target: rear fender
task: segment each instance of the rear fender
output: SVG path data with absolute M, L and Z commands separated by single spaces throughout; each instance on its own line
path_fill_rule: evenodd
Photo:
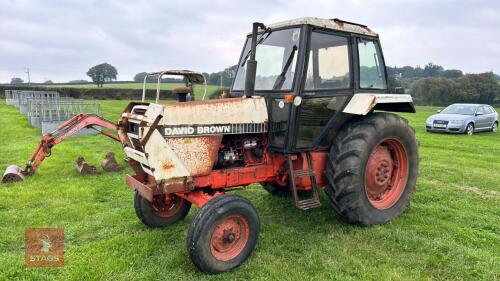
M 362 93 L 354 94 L 354 95 L 346 106 L 343 111 L 345 113 L 359 115 L 365 115 L 374 110 L 381 110 L 395 112 L 405 112 L 416 113 L 412 98 L 410 95 L 402 94 L 380 94 Z

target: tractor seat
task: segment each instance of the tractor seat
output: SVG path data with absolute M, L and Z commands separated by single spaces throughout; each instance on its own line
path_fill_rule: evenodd
M 181 102 L 186 102 L 187 100 L 187 95 L 192 93 L 192 92 L 191 88 L 187 87 L 177 87 L 179 88 L 174 88 L 172 91 L 172 93 L 178 95 L 178 101 Z

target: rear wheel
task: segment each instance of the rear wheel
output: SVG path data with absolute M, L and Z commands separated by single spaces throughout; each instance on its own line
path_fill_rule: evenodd
M 474 134 L 474 125 L 473 123 L 469 123 L 466 128 L 465 133 L 466 134 L 470 136 Z
M 340 130 L 331 149 L 328 163 L 325 172 L 327 180 L 326 192 L 335 211 L 347 222 L 367 226 L 384 223 L 401 214 L 409 204 L 411 195 L 415 189 L 418 172 L 418 146 L 413 128 L 409 126 L 406 120 L 396 115 L 387 113 L 376 113 L 350 123 Z
M 258 238 L 260 223 L 256 210 L 248 200 L 240 196 L 228 195 L 223 195 L 214 198 L 205 204 L 194 218 L 188 231 L 187 244 L 189 255 L 194 265 L 198 267 L 203 272 L 211 274 L 219 273 L 227 271 L 239 266 L 242 263 L 250 256 L 256 244 Z
M 180 197 L 172 194 L 154 196 L 152 202 L 150 202 L 136 191 L 134 201 L 134 205 L 137 217 L 141 220 L 142 223 L 149 227 L 153 228 L 166 227 L 186 217 L 189 212 L 191 205 L 191 203 Z

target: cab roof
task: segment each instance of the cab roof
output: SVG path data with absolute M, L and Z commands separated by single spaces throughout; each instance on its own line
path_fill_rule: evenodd
M 281 28 L 292 26 L 303 25 L 309 25 L 323 28 L 333 30 L 354 33 L 358 34 L 371 36 L 378 37 L 378 34 L 373 31 L 365 25 L 349 22 L 337 19 L 326 19 L 314 17 L 302 17 L 304 18 L 299 18 L 280 22 L 269 25 L 268 27 L 272 29 Z

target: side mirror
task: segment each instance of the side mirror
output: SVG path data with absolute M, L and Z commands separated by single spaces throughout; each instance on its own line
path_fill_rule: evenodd
M 439 113 L 442 111 L 440 110 L 435 111 L 438 113 Z
M 394 90 L 395 93 L 398 94 L 405 94 L 405 88 L 403 87 L 395 87 Z
M 475 117 L 476 116 L 484 115 L 482 113 L 475 113 Z

